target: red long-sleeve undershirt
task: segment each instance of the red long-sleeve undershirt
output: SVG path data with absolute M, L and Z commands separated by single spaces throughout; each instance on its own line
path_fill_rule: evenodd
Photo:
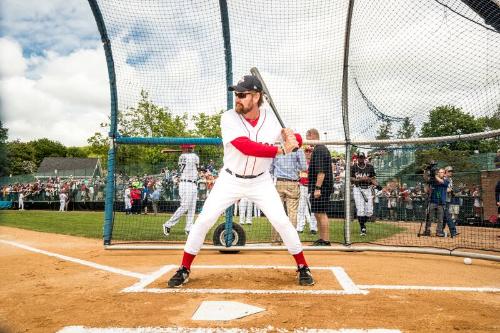
M 239 137 L 231 141 L 231 144 L 236 148 L 242 153 L 249 156 L 259 157 L 272 158 L 276 157 L 278 151 L 278 147 L 253 141 L 246 137 Z M 295 134 L 298 141 L 301 142 L 301 138 L 299 134 Z
M 266 144 L 259 143 L 251 140 L 247 137 L 239 137 L 231 141 L 231 144 L 236 148 L 242 153 L 249 156 L 272 158 L 276 157 L 278 151 L 278 147 Z

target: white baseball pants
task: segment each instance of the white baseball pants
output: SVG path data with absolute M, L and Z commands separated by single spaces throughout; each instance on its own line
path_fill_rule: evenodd
M 369 217 L 373 215 L 373 196 L 371 188 L 366 188 L 366 189 L 355 186 L 353 189 L 353 195 L 357 211 L 357 216 L 365 216 Z M 366 197 L 366 202 L 365 200 Z
M 227 207 L 231 205 L 237 200 L 243 198 L 247 198 L 259 207 L 264 213 L 274 228 L 280 235 L 290 254 L 294 255 L 302 252 L 302 246 L 298 234 L 286 214 L 275 186 L 269 173 L 267 172 L 257 178 L 251 179 L 243 179 L 229 174 L 225 171 L 222 171 L 204 205 L 190 232 L 183 251 L 194 255 L 198 254 L 207 233 Z
M 125 208 L 126 211 L 130 211 L 132 207 L 132 203 L 130 198 L 124 198 L 124 202 Z
M 190 182 L 186 182 L 180 181 L 179 185 L 180 207 L 176 210 L 174 214 L 165 224 L 166 227 L 171 228 L 177 224 L 183 214 L 187 212 L 187 217 L 186 222 L 185 231 L 189 232 L 193 224 L 196 206 L 197 196 L 197 184 Z
M 300 185 L 300 194 L 298 210 L 297 225 L 297 231 L 303 231 L 306 221 L 309 225 L 309 229 L 318 231 L 317 225 L 317 221 L 314 215 L 315 214 L 311 214 L 310 209 L 309 195 L 307 186 Z

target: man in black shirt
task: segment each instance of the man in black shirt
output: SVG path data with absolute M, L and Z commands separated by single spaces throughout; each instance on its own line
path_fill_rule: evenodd
M 333 188 L 333 173 L 330 153 L 326 145 L 315 145 L 309 166 L 308 173 L 308 189 L 311 194 L 311 211 L 314 213 L 318 223 L 319 231 L 319 239 L 312 245 L 321 246 L 327 246 L 331 245 L 329 239 L 329 222 L 327 214 L 327 208 L 329 204 L 330 198 Z M 319 140 L 319 132 L 314 128 L 307 131 L 306 136 L 306 140 Z
M 351 168 L 351 181 L 354 186 L 353 191 L 353 195 L 357 211 L 357 215 L 360 226 L 361 236 L 366 236 L 366 226 L 365 224 L 373 214 L 373 195 L 371 185 L 376 185 L 374 166 L 365 161 L 365 154 L 361 152 L 357 157 L 357 162 L 354 163 Z

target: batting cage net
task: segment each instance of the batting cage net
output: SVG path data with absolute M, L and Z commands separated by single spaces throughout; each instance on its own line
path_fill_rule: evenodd
M 418 1 L 246 1 L 119 1 L 89 0 L 104 44 L 108 66 L 112 99 L 104 239 L 106 244 L 126 242 L 183 243 L 218 179 L 241 176 L 223 161 L 221 117 L 235 106 L 235 95 L 227 90 L 256 67 L 272 100 L 263 104 L 273 118 L 272 103 L 286 127 L 301 135 L 303 143 L 298 151 L 273 159 L 268 172 L 282 200 L 274 210 L 284 209 L 304 245 L 368 243 L 401 246 L 500 250 L 495 187 L 500 177 L 494 154 L 500 146 L 500 9 L 497 1 L 422 0 Z M 256 243 L 283 244 L 280 235 L 273 229 L 265 212 L 251 198 L 250 192 L 231 203 L 208 232 L 204 242 L 219 245 L 240 245 Z M 320 203 L 315 196 L 319 173 L 326 173 Z

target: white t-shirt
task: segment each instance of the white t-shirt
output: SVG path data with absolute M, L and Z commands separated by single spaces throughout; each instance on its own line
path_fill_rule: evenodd
M 245 155 L 232 145 L 230 142 L 239 137 L 247 137 L 253 141 L 273 145 L 278 141 L 282 141 L 281 132 L 281 127 L 272 110 L 264 107 L 260 107 L 260 114 L 257 125 L 254 127 L 233 109 L 224 112 L 221 118 L 221 123 L 222 137 L 224 148 L 224 169 L 228 168 L 234 173 L 241 175 L 258 175 L 268 170 L 274 158 L 269 158 L 257 157 Z
M 199 157 L 194 153 L 183 153 L 179 158 L 178 164 L 179 164 L 181 175 L 181 180 L 185 180 L 196 181 L 198 177 L 198 173 Z

